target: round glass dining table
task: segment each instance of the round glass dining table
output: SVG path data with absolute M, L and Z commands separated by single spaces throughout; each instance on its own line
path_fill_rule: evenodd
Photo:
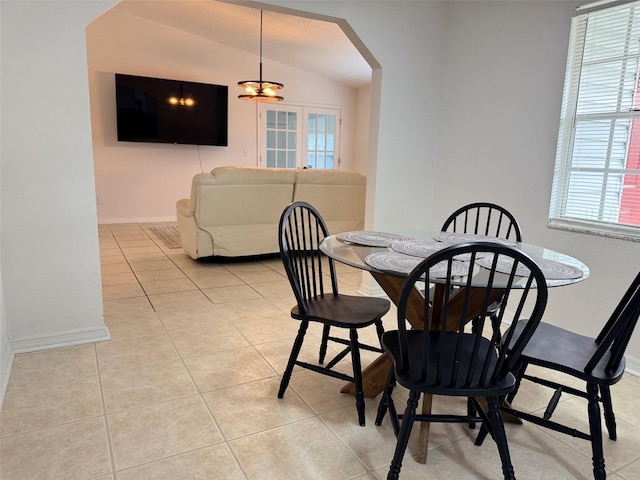
M 540 246 L 479 235 L 457 234 L 450 232 L 421 232 L 409 235 L 381 232 L 354 231 L 327 236 L 320 245 L 321 251 L 329 257 L 341 263 L 369 272 L 396 306 L 406 277 L 429 253 L 452 245 L 476 241 L 488 241 L 504 243 L 529 255 L 543 271 L 548 287 L 556 287 L 578 283 L 586 279 L 590 273 L 589 268 L 581 261 L 569 255 Z M 364 395 L 373 398 L 382 392 L 391 364 L 390 358 L 384 353 L 362 371 Z M 415 328 L 424 328 L 423 308 L 425 300 L 424 294 L 416 289 L 409 298 L 406 320 Z M 481 298 L 488 279 L 488 269 L 476 267 L 471 282 L 472 294 Z M 429 427 L 428 422 L 421 422 L 417 456 L 417 462 L 426 463 L 428 447 Z M 423 413 L 431 413 L 431 396 L 427 394 L 423 400 Z M 496 290 L 496 299 L 500 298 L 500 273 L 494 279 L 493 286 Z M 468 278 L 461 276 L 453 282 L 461 287 L 469 286 Z M 353 382 L 342 387 L 341 392 L 355 394 Z M 478 314 L 470 308 L 469 320 Z M 518 418 L 504 420 L 521 423 Z M 512 288 L 521 286 L 516 281 Z M 505 285 L 508 276 L 504 275 Z
M 498 241 L 524 252 L 534 259 L 544 273 L 548 287 L 557 287 L 581 282 L 589 276 L 590 270 L 583 262 L 569 255 L 536 245 L 487 237 L 481 235 L 455 234 L 444 232 L 423 232 L 412 235 L 400 235 L 381 232 L 348 232 L 326 237 L 320 247 L 321 251 L 329 257 L 341 263 L 376 274 L 404 279 L 410 273 L 412 265 L 416 265 L 429 255 L 417 256 L 422 252 L 433 250 L 428 248 L 430 243 L 446 246 L 473 241 Z M 488 278 L 485 269 L 477 268 L 471 286 L 484 287 Z M 466 285 L 467 277 L 461 277 L 455 282 L 462 286 Z M 380 262 L 373 262 L 374 259 L 387 259 L 396 261 Z M 414 251 L 416 255 L 405 255 L 405 251 Z M 446 241 L 437 241 L 441 237 Z M 408 257 L 414 257 L 412 262 Z

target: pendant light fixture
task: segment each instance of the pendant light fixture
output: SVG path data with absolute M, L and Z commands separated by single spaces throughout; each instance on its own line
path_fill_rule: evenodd
M 281 96 L 276 95 L 276 91 L 283 88 L 283 84 L 269 81 L 264 81 L 262 77 L 262 67 L 263 16 L 263 11 L 260 9 L 260 52 L 259 75 L 259 80 L 248 80 L 238 82 L 238 86 L 244 89 L 246 93 L 238 96 L 238 98 L 245 101 L 260 102 L 278 102 L 285 99 Z

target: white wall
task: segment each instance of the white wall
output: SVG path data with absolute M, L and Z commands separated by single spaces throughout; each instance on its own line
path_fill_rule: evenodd
M 8 384 L 13 357 L 13 352 L 10 345 L 8 336 L 4 306 L 4 297 L 2 285 L 2 276 L 0 271 L 0 407 L 1 409 L 4 397 Z
M 0 194 L 0 408 L 1 408 L 8 383 L 13 356 L 13 353 L 9 342 L 8 331 L 5 312 L 4 293 L 2 278 L 2 265 L 1 261 L 2 257 L 2 197 Z M 2 185 L 2 169 L 0 163 L 0 185 Z M 0 63 L 0 78 L 2 74 L 2 66 Z M 2 124 L 2 117 L 0 117 L 0 132 Z M 2 103 L 2 97 L 0 97 L 0 106 Z M 1 17 L 1 9 L 0 14 Z
M 442 47 L 446 27 L 444 22 L 445 4 L 441 2 L 395 2 L 344 3 L 336 6 L 319 2 L 321 7 L 333 10 L 330 14 L 346 18 L 381 65 L 381 96 L 378 117 L 378 141 L 375 159 L 370 159 L 370 168 L 376 167 L 375 200 L 373 206 L 373 223 L 367 227 L 385 229 L 424 228 L 430 219 L 437 151 L 440 102 Z M 302 1 L 299 8 L 308 8 L 308 2 Z
M 13 353 L 9 341 L 5 311 L 4 292 L 2 278 L 2 266 L 0 262 L 0 407 L 1 409 L 9 378 L 13 357 Z M 0 195 L 0 260 L 2 257 L 2 225 L 1 214 L 2 210 L 1 206 L 2 202 Z M 2 169 L 0 167 L 0 186 L 1 184 L 1 173 Z M 1 118 L 0 120 L 0 129 L 1 127 Z
M 449 9 L 446 56 L 444 75 L 447 80 L 442 89 L 443 105 L 436 176 L 439 180 L 435 189 L 433 228 L 439 227 L 447 213 L 470 201 L 487 200 L 504 205 L 520 220 L 525 242 L 543 245 L 576 256 L 591 268 L 591 276 L 581 283 L 568 287 L 551 289 L 545 320 L 592 336 L 599 330 L 640 268 L 640 243 L 612 240 L 594 236 L 550 229 L 546 227 L 554 164 L 571 16 L 575 3 L 569 2 L 453 2 Z M 630 346 L 628 362 L 636 372 L 640 372 L 640 333 L 636 333 Z
M 0 259 L 6 326 L 12 352 L 109 338 L 103 321 L 95 205 L 84 26 L 109 4 L 97 2 L 31 2 L 2 2 L 1 29 L 2 173 L 0 189 L 1 251 Z M 0 360 L 6 362 L 4 354 Z
M 222 165 L 258 165 L 256 118 L 256 104 L 239 101 L 236 96 L 243 92 L 236 85 L 240 79 L 257 76 L 259 60 L 257 56 L 134 16 L 114 8 L 87 26 L 88 60 L 96 186 L 96 193 L 100 200 L 97 206 L 99 223 L 175 220 L 175 201 L 189 196 L 192 176 Z M 115 124 L 115 91 L 113 73 L 120 73 L 228 85 L 229 89 L 229 147 L 223 147 L 117 142 Z M 264 58 L 265 77 L 284 83 L 284 104 L 321 104 L 339 107 L 343 110 L 341 169 L 356 170 L 366 164 L 366 152 L 355 147 L 366 142 L 367 129 L 356 130 L 355 124 L 369 123 L 359 119 L 358 102 L 368 102 L 368 97 L 359 95 L 356 89 L 337 82 L 274 62 Z
M 355 130 L 353 136 L 356 141 L 354 143 L 354 158 L 356 162 L 353 169 L 366 174 L 368 167 L 368 152 L 369 134 L 371 126 L 370 118 L 371 114 L 371 86 L 359 88 L 357 94 L 357 99 L 356 103 L 357 109 L 355 116 L 358 120 L 354 126 Z

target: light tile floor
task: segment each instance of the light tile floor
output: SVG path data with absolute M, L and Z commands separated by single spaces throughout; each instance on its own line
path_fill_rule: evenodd
M 294 300 L 278 259 L 244 262 L 206 262 L 190 260 L 180 249 L 168 249 L 146 224 L 99 226 L 105 321 L 113 339 L 108 342 L 16 355 L 0 419 L 0 479 L 5 480 L 62 479 L 128 480 L 189 479 L 326 479 L 384 479 L 396 443 L 387 419 L 380 428 L 373 421 L 378 399 L 367 399 L 367 427 L 358 427 L 353 397 L 338 392 L 344 382 L 297 369 L 283 400 L 275 398 L 297 325 L 287 314 Z M 473 445 L 474 432 L 463 425 L 433 425 L 428 462 L 425 466 L 414 461 L 417 438 L 413 437 L 401 474 L 402 478 L 500 479 L 501 475 L 496 446 L 488 439 L 481 448 Z M 530 425 L 508 425 L 507 432 L 516 473 L 520 479 L 592 479 L 589 443 L 549 432 Z M 640 415 L 636 404 L 640 393 L 640 379 L 628 374 L 612 391 L 618 422 L 618 442 L 604 440 L 609 479 L 640 479 Z M 586 409 L 582 400 L 568 397 L 557 407 L 556 419 L 571 419 L 586 429 Z M 525 384 L 515 404 L 523 408 L 540 409 L 546 404 L 537 388 Z M 338 271 L 343 292 L 356 292 L 362 273 L 342 266 Z M 309 333 L 305 354 L 310 361 L 315 357 L 319 330 Z M 388 329 L 394 327 L 391 313 L 385 320 Z M 443 406 L 442 399 L 435 399 L 435 410 Z M 375 354 L 363 354 L 366 365 Z M 373 328 L 365 338 L 376 340 Z M 465 409 L 463 400 L 454 408 Z

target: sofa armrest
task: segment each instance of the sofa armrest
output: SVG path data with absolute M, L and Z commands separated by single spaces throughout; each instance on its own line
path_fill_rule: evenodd
M 194 216 L 195 212 L 194 211 L 191 207 L 191 204 L 190 199 L 181 199 L 177 201 L 176 205 L 176 209 L 178 213 L 186 217 L 189 217 Z

